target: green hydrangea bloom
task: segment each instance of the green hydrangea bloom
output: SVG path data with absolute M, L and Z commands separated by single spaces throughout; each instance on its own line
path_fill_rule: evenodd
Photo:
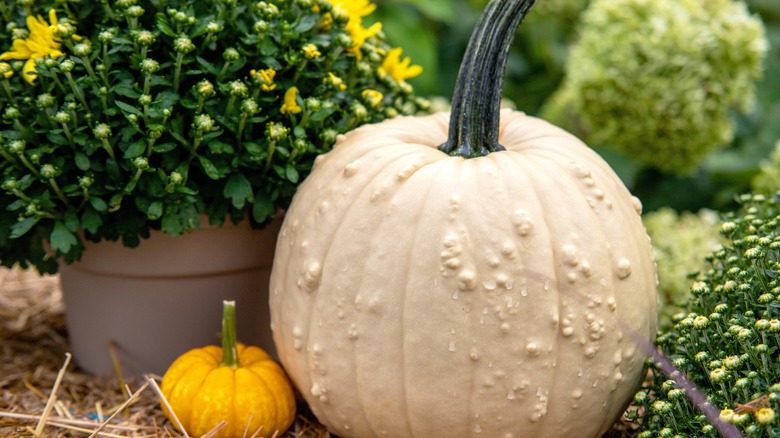
M 657 268 L 659 283 L 659 326 L 661 330 L 671 328 L 672 316 L 680 312 L 690 297 L 689 289 L 695 275 L 707 269 L 707 263 L 702 256 L 719 248 L 723 241 L 719 233 L 720 220 L 718 214 L 711 210 L 704 209 L 696 213 L 687 212 L 679 213 L 670 208 L 663 208 L 646 214 L 642 219 L 651 239 Z
M 711 151 L 730 142 L 734 134 L 734 126 L 728 115 L 731 109 L 748 110 L 754 98 L 754 80 L 760 77 L 762 63 L 768 47 L 762 22 L 749 12 L 743 2 L 732 0 L 593 0 L 582 15 L 579 40 L 573 45 L 566 67 L 566 78 L 562 87 L 544 111 L 544 117 L 575 131 L 593 145 L 607 145 L 624 152 L 639 161 L 666 171 L 684 173 L 691 170 Z
M 740 196 L 741 209 L 726 216 L 720 230 L 727 243 L 707 257 L 709 267 L 690 287 L 691 299 L 673 328 L 658 336 L 657 345 L 676 368 L 687 376 L 719 414 L 720 420 L 732 424 L 746 437 L 780 437 L 780 421 L 775 414 L 780 408 L 780 369 L 777 359 L 780 348 L 780 191 L 772 195 L 753 194 Z M 646 436 L 664 436 L 663 431 L 668 430 L 671 436 L 718 437 L 710 421 L 684 397 L 690 388 L 681 388 L 673 373 L 670 378 L 653 366 L 651 376 L 634 399 L 636 406 L 627 415 L 640 422 Z
M 752 181 L 752 186 L 754 191 L 762 193 L 772 193 L 780 189 L 780 141 L 778 141 L 773 151 L 770 155 L 767 160 L 763 160 L 760 164 L 760 170 L 758 174 L 756 174 Z

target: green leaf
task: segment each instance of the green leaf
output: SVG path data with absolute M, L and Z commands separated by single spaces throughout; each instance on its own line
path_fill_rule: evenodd
M 297 34 L 300 34 L 308 31 L 315 27 L 319 22 L 319 17 L 313 14 L 309 14 L 302 17 L 298 24 L 294 27 L 293 32 Z M 451 1 L 447 0 L 445 1 Z
M 104 212 L 106 211 L 108 207 L 106 202 L 100 198 L 93 196 L 89 198 L 90 205 L 98 212 Z
M 162 217 L 161 224 L 162 231 L 170 235 L 175 236 L 181 235 L 183 233 L 184 229 L 182 222 L 178 215 L 174 212 L 168 212 L 165 213 Z
M 81 225 L 83 229 L 90 233 L 95 234 L 98 230 L 102 222 L 101 216 L 96 212 L 94 208 L 86 208 L 82 214 L 81 219 Z
M 261 44 L 260 49 L 263 56 L 272 56 L 276 55 L 278 51 L 278 47 L 271 38 L 264 38 Z
M 289 181 L 293 183 L 297 183 L 299 179 L 299 174 L 297 170 L 292 164 L 288 164 L 286 168 L 286 177 Z
M 204 171 L 208 177 L 214 180 L 220 179 L 221 175 L 217 167 L 208 159 L 200 155 L 197 156 L 197 157 Z
M 86 171 L 90 169 L 91 165 L 89 158 L 82 152 L 76 152 L 74 155 L 74 161 L 78 169 L 82 171 Z
M 155 17 L 156 21 L 156 27 L 164 34 L 170 37 L 176 37 L 177 35 L 176 33 L 170 25 L 166 17 L 163 13 L 157 13 Z
M 80 228 L 79 218 L 74 208 L 70 207 L 66 212 L 64 218 L 64 224 L 70 231 L 75 232 Z
M 130 144 L 127 149 L 123 154 L 123 158 L 130 159 L 138 157 L 142 155 L 146 150 L 146 143 L 142 138 Z
M 133 114 L 137 116 L 141 116 L 143 115 L 142 111 L 137 108 L 134 106 L 123 102 L 116 99 L 115 103 L 120 109 L 127 113 Z
M 232 203 L 235 208 L 240 209 L 244 207 L 247 201 L 251 202 L 253 199 L 253 193 L 251 184 L 247 178 L 242 174 L 237 173 L 230 176 L 227 181 L 223 192 L 225 197 L 231 199 Z
M 24 219 L 15 223 L 11 228 L 10 238 L 13 239 L 20 237 L 26 233 L 39 221 L 39 217 L 28 217 Z
M 261 224 L 268 220 L 274 213 L 275 209 L 273 201 L 268 197 L 265 196 L 258 198 L 254 201 L 252 211 L 253 219 L 257 222 Z
M 175 149 L 176 148 L 176 144 L 171 142 L 168 142 L 160 144 L 155 144 L 153 148 L 153 151 L 157 153 L 163 153 L 171 151 Z
M 78 244 L 78 240 L 75 234 L 69 230 L 67 226 L 62 221 L 56 221 L 54 227 L 49 237 L 49 242 L 53 250 L 62 253 L 68 253 L 72 247 Z
M 158 219 L 162 216 L 163 212 L 163 203 L 160 201 L 152 202 L 147 210 L 147 216 L 150 220 L 154 220 Z

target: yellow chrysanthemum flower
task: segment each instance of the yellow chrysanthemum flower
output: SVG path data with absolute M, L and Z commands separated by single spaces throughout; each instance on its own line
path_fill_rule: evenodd
M 299 91 L 297 87 L 290 87 L 285 93 L 283 103 L 280 110 L 281 114 L 296 114 L 301 113 L 302 109 L 297 103 L 297 96 Z
M 259 71 L 253 70 L 250 71 L 250 75 L 255 81 L 260 82 L 262 90 L 267 91 L 271 91 L 276 88 L 276 84 L 274 83 L 274 79 L 277 71 L 272 68 L 268 68 Z
M 376 90 L 370 89 L 366 89 L 362 91 L 361 95 L 366 102 L 372 107 L 377 107 L 381 102 L 384 97 L 382 93 Z
M 378 71 L 381 76 L 388 76 L 397 82 L 403 82 L 407 79 L 415 77 L 422 73 L 423 70 L 421 66 L 417 65 L 410 65 L 411 61 L 409 57 L 401 58 L 402 50 L 401 48 L 393 48 L 388 53 Z
M 321 52 L 320 52 L 315 44 L 309 43 L 302 47 L 302 50 L 307 59 L 313 59 L 317 58 L 321 56 Z
M 23 68 L 23 77 L 28 83 L 33 84 L 37 76 L 35 61 L 40 58 L 48 56 L 55 58 L 64 55 L 60 49 L 61 45 L 59 38 L 56 37 L 55 33 L 58 27 L 58 21 L 55 10 L 51 9 L 49 12 L 49 24 L 40 16 L 34 17 L 29 15 L 26 21 L 29 32 L 29 36 L 25 39 L 14 39 L 11 50 L 0 55 L 0 60 L 27 60 Z
M 345 27 L 347 32 L 353 41 L 349 51 L 360 57 L 360 49 L 368 38 L 375 37 L 382 27 L 380 23 L 376 23 L 367 28 L 362 25 L 362 18 L 370 14 L 376 9 L 376 5 L 369 0 L 329 0 L 335 11 L 340 14 L 349 18 Z M 328 15 L 324 17 L 323 26 L 330 26 L 333 18 Z
M 351 19 L 361 19 L 366 16 L 371 14 L 376 9 L 376 5 L 369 0 L 329 0 L 334 10 L 335 10 L 349 17 Z
M 339 77 L 332 72 L 328 72 L 328 77 L 323 79 L 323 83 L 332 85 L 333 87 L 341 91 L 345 91 L 347 87 L 342 78 Z
M 0 64 L 0 76 L 7 79 L 11 77 L 14 73 L 10 64 L 3 62 L 1 63 Z

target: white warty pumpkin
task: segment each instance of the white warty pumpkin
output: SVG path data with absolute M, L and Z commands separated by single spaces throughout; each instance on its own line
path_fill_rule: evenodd
M 656 331 L 656 276 L 650 243 L 640 219 L 641 204 L 597 154 L 572 135 L 546 122 L 508 109 L 500 113 L 499 142 L 507 150 L 469 159 L 450 156 L 437 149 L 447 138 L 449 114 L 399 118 L 360 128 L 340 138 L 332 151 L 318 158 L 311 174 L 299 188 L 279 235 L 270 289 L 272 326 L 280 360 L 319 420 L 339 437 L 515 437 L 595 437 L 605 432 L 626 407 L 642 377 L 646 351 Z

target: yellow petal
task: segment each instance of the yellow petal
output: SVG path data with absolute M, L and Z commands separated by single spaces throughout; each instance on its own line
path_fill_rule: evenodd
M 32 52 L 28 46 L 26 40 L 16 39 L 13 43 L 11 50 L 0 55 L 0 60 L 20 60 L 27 59 L 32 56 Z
M 23 77 L 28 83 L 32 85 L 37 77 L 37 73 L 36 66 L 34 58 L 30 58 L 25 63 L 23 69 Z
M 56 11 L 54 9 L 50 9 L 49 12 L 49 19 L 50 25 L 56 28 L 58 24 L 58 19 L 56 15 Z

